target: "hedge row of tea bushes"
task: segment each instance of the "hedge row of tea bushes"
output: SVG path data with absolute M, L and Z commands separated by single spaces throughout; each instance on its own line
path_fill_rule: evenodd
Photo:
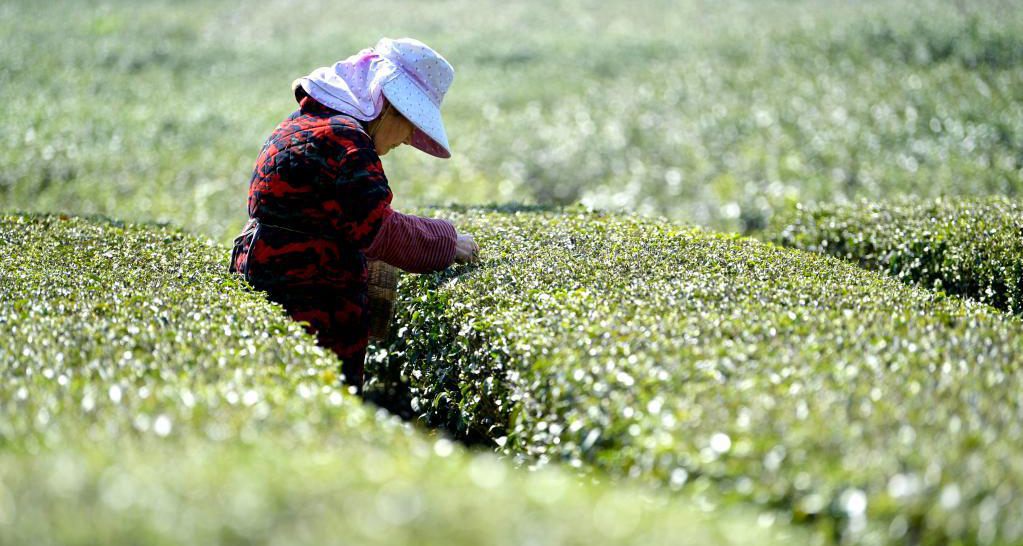
M 1023 538 L 1023 464 L 1023 323 L 986 306 L 911 287 L 837 259 L 659 221 L 570 211 L 440 211 L 481 242 L 483 262 L 432 275 L 403 277 L 392 338 L 376 350 L 371 389 L 389 390 L 399 378 L 411 384 L 407 410 L 425 422 L 493 443 L 536 464 L 555 462 L 693 491 L 708 489 L 785 511 L 837 540 L 868 543 L 963 544 L 1019 543 Z
M 564 471 L 524 472 L 490 454 L 473 455 L 446 439 L 428 436 L 343 392 L 335 375 L 338 362 L 276 308 L 223 272 L 228 250 L 175 230 L 63 216 L 0 216 L 0 544 L 533 544 L 748 544 L 800 536 L 735 508 L 697 509 L 692 500 L 581 483 Z
M 859 202 L 855 204 L 800 206 L 780 216 L 766 235 L 768 239 L 789 246 L 836 256 L 858 263 L 862 267 L 886 273 L 906 282 L 973 299 L 1016 314 L 1023 313 L 1023 203 L 1003 197 L 966 199 L 961 198 L 920 201 Z

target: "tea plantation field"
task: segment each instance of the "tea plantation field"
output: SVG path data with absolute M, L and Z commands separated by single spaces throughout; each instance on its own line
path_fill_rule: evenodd
M 212 0 L 8 0 L 0 3 L 0 499 L 0 544 L 677 544 L 960 545 L 1023 544 L 1023 30 L 1023 8 L 1017 0 L 655 0 L 295 2 Z M 340 385 L 337 359 L 264 297 L 225 272 L 229 242 L 244 222 L 247 185 L 255 157 L 270 130 L 295 108 L 289 82 L 385 37 L 415 36 L 443 53 L 457 73 L 442 110 L 455 155 L 442 162 L 404 146 L 383 158 L 398 210 L 448 218 L 482 243 L 482 261 L 435 274 L 402 276 L 390 337 L 371 346 L 365 401 Z
M 417 204 L 502 202 L 573 203 L 669 217 L 726 231 L 762 228 L 776 206 L 802 202 L 889 198 L 894 195 L 1020 195 L 1023 180 L 1023 10 L 1017 0 L 868 0 L 856 3 L 839 0 L 592 0 L 502 2 L 461 0 L 336 3 L 211 0 L 9 0 L 0 4 L 0 166 L 0 202 L 8 210 L 102 213 L 118 218 L 171 222 L 227 243 L 244 221 L 244 193 L 256 154 L 271 129 L 295 107 L 288 85 L 295 78 L 375 43 L 382 36 L 420 38 L 451 60 L 458 74 L 442 109 L 456 157 L 442 162 L 405 148 L 385 158 L 399 208 Z
M 1023 322 L 994 308 L 905 285 L 840 260 L 664 222 L 575 211 L 510 213 L 471 209 L 451 214 L 456 224 L 481 234 L 485 261 L 447 274 L 405 277 L 393 339 L 378 349 L 380 391 L 403 377 L 411 386 L 405 411 L 422 422 L 473 438 L 488 438 L 505 453 L 522 455 L 528 461 L 590 468 L 675 489 L 694 486 L 785 511 L 844 541 L 870 543 L 1018 543 L 1022 541 L 1023 479 Z
M 780 544 L 810 540 L 801 530 L 792 530 L 768 513 L 723 504 L 708 493 L 673 497 L 634 488 L 586 483 L 563 469 L 529 473 L 491 454 L 469 452 L 441 436 L 428 436 L 343 391 L 335 375 L 339 363 L 276 307 L 223 272 L 227 249 L 178 230 L 93 219 L 22 215 L 0 217 L 0 499 L 0 544 L 417 544 Z

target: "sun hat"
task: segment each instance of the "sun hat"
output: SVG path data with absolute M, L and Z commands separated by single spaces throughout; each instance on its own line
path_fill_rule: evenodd
M 329 67 L 321 67 L 296 81 L 312 98 L 330 108 L 364 121 L 370 121 L 380 115 L 385 97 L 414 126 L 411 145 L 433 156 L 447 159 L 451 154 L 447 136 L 440 113 L 441 103 L 453 80 L 454 70 L 448 61 L 424 43 L 411 38 L 392 39 L 383 38 L 372 48 L 368 48 Z

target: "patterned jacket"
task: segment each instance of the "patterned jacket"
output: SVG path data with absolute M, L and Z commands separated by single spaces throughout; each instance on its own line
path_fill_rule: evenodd
M 252 285 L 283 306 L 295 320 L 307 322 L 321 344 L 333 350 L 346 361 L 346 375 L 357 372 L 357 383 L 361 385 L 362 359 L 368 338 L 366 254 L 415 273 L 446 268 L 454 259 L 455 230 L 449 222 L 400 214 L 391 209 L 392 194 L 372 140 L 360 123 L 305 96 L 298 111 L 282 122 L 267 140 L 259 156 L 250 183 L 248 205 L 250 221 L 236 241 L 230 269 L 243 274 Z

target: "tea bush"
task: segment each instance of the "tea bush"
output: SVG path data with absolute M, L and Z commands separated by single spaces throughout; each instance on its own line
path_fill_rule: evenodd
M 758 524 L 755 514 L 729 507 L 693 506 L 698 497 L 670 500 L 654 493 L 582 483 L 563 471 L 527 473 L 492 455 L 470 453 L 442 437 L 429 437 L 342 392 L 335 375 L 338 364 L 280 310 L 224 272 L 227 249 L 174 229 L 58 216 L 0 215 L 0 544 L 599 544 L 740 544 L 802 540 L 799 532 Z
M 881 271 L 906 282 L 973 299 L 1016 314 L 1023 312 L 1023 203 L 1006 198 L 991 197 L 973 199 L 951 198 L 928 200 L 865 201 L 852 205 L 830 205 L 800 206 L 779 217 L 765 237 L 782 244 L 816 252 L 826 253 L 855 262 L 865 268 Z
M 536 465 L 552 462 L 599 470 L 674 489 L 711 490 L 784 510 L 839 540 L 868 543 L 963 544 L 1017 543 L 1023 539 L 1023 457 L 1018 448 L 1023 437 L 1023 330 L 1021 322 L 984 305 L 914 288 L 830 257 L 659 221 L 580 212 L 462 210 L 444 212 L 462 229 L 479 236 L 483 262 L 428 276 L 404 276 L 391 339 L 375 350 L 370 390 L 389 391 L 399 380 L 409 383 L 407 410 L 422 421 L 475 439 L 486 439 Z

